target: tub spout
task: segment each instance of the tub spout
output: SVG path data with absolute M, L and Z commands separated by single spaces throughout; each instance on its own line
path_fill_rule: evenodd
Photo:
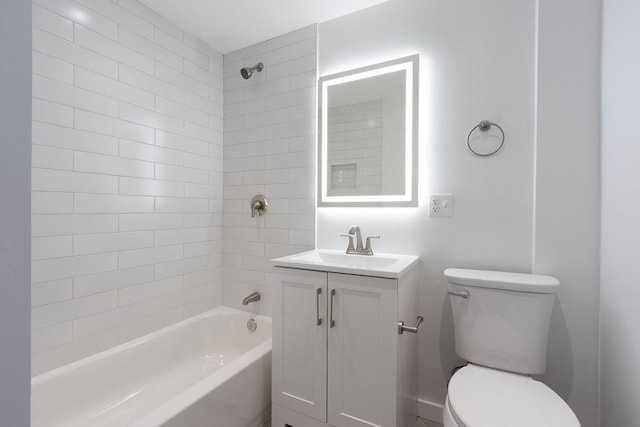
M 254 292 L 244 298 L 242 302 L 243 305 L 247 305 L 252 302 L 255 302 L 260 301 L 261 295 L 260 297 L 260 293 L 256 292 Z

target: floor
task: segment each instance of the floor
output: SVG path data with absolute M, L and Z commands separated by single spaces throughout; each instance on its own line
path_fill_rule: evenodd
M 432 421 L 424 419 L 418 417 L 416 425 L 416 427 L 443 427 L 443 425 L 439 423 Z
M 424 419 L 418 417 L 415 427 L 443 427 L 443 425 L 439 423 L 432 421 Z M 269 422 L 263 425 L 263 427 L 271 427 L 271 423 L 269 420 Z

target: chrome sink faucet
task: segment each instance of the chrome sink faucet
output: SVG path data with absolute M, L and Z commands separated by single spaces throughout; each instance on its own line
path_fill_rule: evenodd
M 380 236 L 368 236 L 366 239 L 366 245 L 367 246 L 363 247 L 362 235 L 359 226 L 355 225 L 349 229 L 348 234 L 341 234 L 341 236 L 349 238 L 348 246 L 346 252 L 347 254 L 368 255 L 373 255 L 373 251 L 371 245 L 371 238 L 380 238 Z M 356 246 L 354 247 L 353 237 L 357 238 L 356 239 Z

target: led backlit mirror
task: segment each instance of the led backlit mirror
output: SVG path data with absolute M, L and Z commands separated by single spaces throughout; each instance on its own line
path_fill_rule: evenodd
M 418 74 L 419 56 L 415 55 L 366 67 L 321 77 L 319 83 L 318 202 L 318 206 L 417 206 L 417 160 Z

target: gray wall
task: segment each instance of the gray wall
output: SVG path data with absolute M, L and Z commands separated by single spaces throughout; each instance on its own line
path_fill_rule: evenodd
M 0 204 L 0 344 L 0 426 L 28 426 L 30 415 L 30 358 L 29 354 L 30 304 L 30 219 L 31 107 L 31 2 L 20 0 L 3 0 L 0 10 L 0 192 L 2 198 Z
M 600 308 L 601 312 L 600 411 L 600 426 L 605 427 L 621 427 L 637 425 L 640 419 L 640 336 L 638 329 L 640 322 L 640 271 L 638 264 L 640 249 L 640 201 L 637 196 L 640 192 L 640 139 L 637 127 L 640 114 L 640 52 L 637 48 L 637 42 L 640 38 L 640 3 L 636 0 L 604 0 L 603 69 L 602 136 L 602 231 Z

